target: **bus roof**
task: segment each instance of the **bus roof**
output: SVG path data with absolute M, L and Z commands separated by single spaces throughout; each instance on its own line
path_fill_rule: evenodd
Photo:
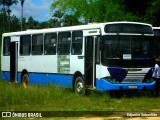
M 58 32 L 62 32 L 70 30 L 70 31 L 81 30 L 96 29 L 101 28 L 101 27 L 106 25 L 109 24 L 121 24 L 125 23 L 134 24 L 146 25 L 152 27 L 150 24 L 143 23 L 137 22 L 131 22 L 122 21 L 118 22 L 114 22 L 98 23 L 90 23 L 86 25 L 70 26 L 65 27 L 53 28 L 37 29 L 33 29 L 32 31 L 32 29 L 24 31 L 13 32 L 7 33 L 5 33 L 1 34 L 5 37 L 6 36 L 15 36 L 19 35 L 34 34 L 43 33 Z
M 123 21 L 119 22 L 109 22 L 105 24 L 122 24 L 126 23 L 133 24 L 146 25 L 152 27 L 152 25 L 150 24 L 138 22 L 132 22 L 126 21 Z
M 160 27 L 153 27 L 153 29 L 160 29 Z

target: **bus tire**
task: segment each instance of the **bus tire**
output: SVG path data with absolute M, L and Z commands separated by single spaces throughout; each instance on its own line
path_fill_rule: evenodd
M 27 88 L 29 84 L 29 78 L 28 74 L 24 73 L 26 74 L 23 74 L 22 79 L 22 86 L 25 88 Z
M 86 94 L 85 93 L 84 81 L 82 77 L 77 77 L 74 83 L 74 89 L 75 93 L 77 93 L 82 95 Z

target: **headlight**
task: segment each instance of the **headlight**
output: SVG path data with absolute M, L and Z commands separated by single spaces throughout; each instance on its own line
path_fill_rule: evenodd
M 109 81 L 107 82 L 116 83 L 120 83 L 117 79 L 110 77 L 105 77 L 105 80 Z
M 154 81 L 154 79 L 152 78 L 147 78 L 142 82 L 145 83 L 150 83 Z

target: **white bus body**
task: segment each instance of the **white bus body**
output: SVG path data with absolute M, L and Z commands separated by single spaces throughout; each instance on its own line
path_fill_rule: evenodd
M 154 65 L 154 58 L 152 57 L 153 49 L 152 45 L 153 35 L 152 26 L 148 24 L 141 23 L 135 22 L 111 22 L 107 23 L 101 23 L 68 27 L 44 29 L 40 30 L 31 30 L 18 32 L 8 33 L 4 33 L 2 36 L 2 54 L 1 52 L 2 60 L 1 66 L 2 72 L 2 78 L 14 82 L 22 83 L 27 84 L 46 84 L 51 83 L 65 87 L 72 88 L 76 91 L 79 92 L 83 91 L 85 87 L 104 91 L 109 90 L 118 90 L 122 89 L 126 90 L 133 89 L 154 89 L 154 85 L 155 83 L 152 78 L 153 69 Z M 140 56 L 136 56 L 139 51 Z M 142 47 L 140 46 L 145 45 Z

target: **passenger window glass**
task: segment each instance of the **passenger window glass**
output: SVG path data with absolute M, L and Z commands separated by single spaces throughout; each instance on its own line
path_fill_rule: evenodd
M 32 38 L 32 55 L 42 55 L 43 53 L 43 34 L 39 34 L 37 35 L 33 35 Z
M 59 32 L 58 38 L 59 42 L 58 40 L 58 54 L 61 55 L 65 55 L 70 54 L 70 49 L 71 37 L 71 33 L 69 32 L 61 32 L 60 34 Z
M 3 55 L 5 56 L 9 56 L 10 54 L 10 46 L 11 38 L 9 37 L 4 37 L 3 42 Z
M 45 35 L 44 46 L 44 54 L 47 55 L 52 55 L 56 54 L 57 38 L 57 34 L 55 33 L 50 33 Z
M 72 55 L 78 55 L 82 54 L 82 44 L 83 36 L 83 32 L 81 31 L 74 31 L 72 34 L 72 47 L 71 51 Z
M 30 55 L 31 47 L 31 35 L 23 35 L 25 36 L 21 36 L 20 39 L 20 55 Z

